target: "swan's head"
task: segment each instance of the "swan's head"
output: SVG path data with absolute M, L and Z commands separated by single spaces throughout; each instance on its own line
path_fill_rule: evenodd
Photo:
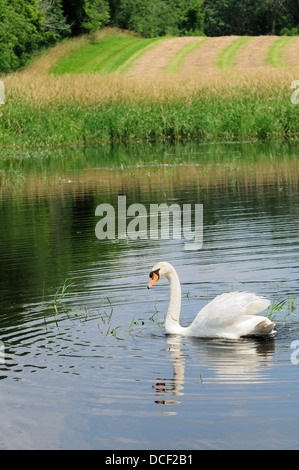
M 147 287 L 150 288 L 161 278 L 163 277 L 167 277 L 171 271 L 175 270 L 174 269 L 169 263 L 165 262 L 160 262 L 156 264 L 155 264 L 152 269 L 149 275 L 151 279 Z

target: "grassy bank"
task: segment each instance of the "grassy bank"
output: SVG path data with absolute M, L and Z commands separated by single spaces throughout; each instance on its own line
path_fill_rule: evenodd
M 23 88 L 18 84 L 7 86 L 8 99 L 6 104 L 0 108 L 0 125 L 1 147 L 39 147 L 83 144 L 96 142 L 137 141 L 164 139 L 181 139 L 193 137 L 210 140 L 219 139 L 253 139 L 282 136 L 293 136 L 299 134 L 299 107 L 290 103 L 290 84 L 293 77 L 281 72 L 263 79 L 253 76 L 245 81 L 239 76 L 230 76 L 229 81 L 219 72 L 217 76 L 210 77 L 209 83 L 204 84 L 204 76 L 199 87 L 197 80 L 192 86 L 192 81 L 162 79 L 154 84 L 141 83 L 118 76 L 94 79 L 93 87 L 87 77 L 76 80 L 71 90 L 67 86 L 67 81 L 57 83 L 54 77 L 50 77 L 38 86 L 31 81 Z
M 6 104 L 0 107 L 0 148 L 38 148 L 97 143 L 144 141 L 198 138 L 208 140 L 251 140 L 299 135 L 299 106 L 291 103 L 291 82 L 299 78 L 295 68 L 276 68 L 268 66 L 238 70 L 233 67 L 237 54 L 252 46 L 248 38 L 237 38 L 219 54 L 213 38 L 193 38 L 189 44 L 183 46 L 163 38 L 158 40 L 146 40 L 122 33 L 121 40 L 118 32 L 112 31 L 108 33 L 102 32 L 93 39 L 83 37 L 70 41 L 66 41 L 42 56 L 24 71 L 3 77 L 6 91 Z M 168 44 L 172 44 L 172 54 L 168 58 L 169 69 L 164 65 L 159 73 L 151 74 L 146 72 L 152 64 L 153 48 L 157 47 L 156 60 L 160 61 L 161 51 L 169 55 Z M 188 55 L 196 54 L 193 64 L 202 56 L 207 69 L 197 69 L 195 73 L 183 73 Z M 143 75 L 126 74 L 145 50 L 150 52 L 149 59 L 142 63 Z M 283 48 L 290 40 L 282 42 L 279 38 L 275 49 L 270 50 L 270 56 L 276 57 L 276 63 L 281 62 Z M 209 44 L 216 58 L 214 62 L 207 55 Z

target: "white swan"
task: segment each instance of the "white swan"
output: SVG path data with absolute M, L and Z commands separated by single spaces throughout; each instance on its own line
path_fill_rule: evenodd
M 148 285 L 149 289 L 159 278 L 166 277 L 170 285 L 170 300 L 167 315 L 165 322 L 165 330 L 167 334 L 176 334 L 185 336 L 200 337 L 211 337 L 233 339 L 237 339 L 244 336 L 261 336 L 273 334 L 275 324 L 267 318 L 263 316 L 255 316 L 254 314 L 261 312 L 269 306 L 270 301 L 263 297 L 249 293 L 236 291 L 219 295 L 209 303 L 203 307 L 189 327 L 184 327 L 180 326 L 179 321 L 181 306 L 181 290 L 179 278 L 176 271 L 172 265 L 166 262 L 159 262 L 152 269 L 149 275 L 151 279 Z

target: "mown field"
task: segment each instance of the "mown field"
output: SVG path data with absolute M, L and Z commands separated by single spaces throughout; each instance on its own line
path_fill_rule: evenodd
M 6 89 L 6 104 L 0 107 L 0 147 L 47 147 L 118 141 L 138 141 L 164 139 L 170 140 L 194 138 L 209 140 L 227 140 L 262 139 L 274 137 L 290 137 L 299 135 L 299 107 L 291 102 L 291 83 L 299 78 L 299 37 L 281 37 L 271 36 L 249 37 L 230 36 L 222 37 L 170 37 L 146 39 L 119 30 L 107 29 L 92 35 L 66 41 L 45 52 L 22 71 L 1 77 Z

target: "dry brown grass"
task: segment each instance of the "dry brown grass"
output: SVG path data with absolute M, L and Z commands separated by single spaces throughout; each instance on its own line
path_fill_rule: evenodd
M 188 37 L 170 38 L 166 39 L 160 43 L 154 48 L 145 53 L 135 65 L 129 73 L 130 76 L 142 78 L 151 77 L 155 76 L 160 73 L 162 73 L 164 68 L 168 65 L 170 59 L 183 47 L 198 38 L 197 37 Z
M 6 76 L 4 80 L 8 99 L 11 93 L 26 101 L 36 105 L 55 104 L 73 100 L 84 105 L 92 105 L 103 102 L 128 101 L 137 103 L 141 101 L 170 101 L 179 97 L 187 100 L 195 94 L 202 93 L 223 96 L 234 93 L 239 89 L 249 88 L 253 91 L 274 92 L 278 89 L 290 86 L 291 81 L 299 78 L 299 68 L 293 66 L 299 65 L 299 38 L 295 38 L 286 52 L 286 61 L 292 66 L 281 70 L 265 66 L 265 55 L 268 48 L 276 38 L 263 36 L 250 39 L 237 58 L 235 69 L 223 71 L 216 69 L 217 55 L 222 48 L 230 44 L 236 37 L 207 38 L 185 61 L 181 71 L 175 75 L 169 75 L 158 72 L 166 65 L 168 60 L 183 46 L 194 40 L 194 38 L 172 38 L 158 43 L 156 47 L 146 52 L 144 56 L 129 74 L 121 74 L 113 73 L 108 75 L 92 74 L 67 74 L 60 76 L 49 75 L 49 70 L 64 57 L 89 43 L 90 37 L 85 36 L 61 43 L 42 55 L 23 71 Z M 112 28 L 97 33 L 93 40 L 99 40 L 104 34 L 128 34 Z
M 245 70 L 250 69 L 265 68 L 270 69 L 266 62 L 266 55 L 269 48 L 278 38 L 277 36 L 259 36 L 250 38 L 248 42 L 245 47 L 241 50 L 236 59 L 235 68 L 239 70 Z
M 285 52 L 285 59 L 286 65 L 290 66 L 291 67 L 298 67 L 299 61 L 299 37 L 294 37 L 290 45 Z
M 182 73 L 186 73 L 190 74 L 214 71 L 218 69 L 216 64 L 218 55 L 222 49 L 232 43 L 238 36 L 227 36 L 223 37 L 208 38 L 199 48 L 194 51 L 188 56 L 184 62 L 183 67 Z
M 111 74 L 104 76 L 98 74 L 88 75 L 76 75 L 66 74 L 62 76 L 55 76 L 42 72 L 40 63 L 38 70 L 30 69 L 17 73 L 9 75 L 5 78 L 5 84 L 8 100 L 11 93 L 18 96 L 23 100 L 41 105 L 62 103 L 73 99 L 83 105 L 90 105 L 105 102 L 145 102 L 158 101 L 163 102 L 173 100 L 177 98 L 187 99 L 197 94 L 228 96 L 240 89 L 251 89 L 253 93 L 257 92 L 276 93 L 280 88 L 290 87 L 291 82 L 299 77 L 293 69 L 286 69 L 282 70 L 267 68 L 267 73 L 261 73 L 259 68 L 244 71 L 240 70 L 223 71 L 217 70 L 211 70 L 194 73 L 183 72 L 176 76 L 160 75 L 141 78 L 117 74 Z
M 171 58 L 183 47 L 190 42 L 195 40 L 196 37 L 181 37 L 167 39 L 145 54 L 130 72 L 131 76 L 139 76 L 143 79 L 161 74 Z M 222 50 L 241 36 L 225 36 L 223 37 L 205 38 L 205 40 L 198 48 L 188 55 L 183 64 L 180 73 L 185 74 L 199 74 L 213 72 L 217 71 L 217 63 L 218 57 Z M 277 36 L 261 36 L 250 38 L 244 47 L 241 48 L 236 57 L 235 67 L 237 70 L 244 71 L 249 69 L 264 68 L 263 72 L 271 68 L 267 63 L 267 53 L 272 44 L 280 38 Z M 285 58 L 285 63 L 293 67 L 299 67 L 299 38 L 294 38 L 291 42 L 290 47 L 286 48 L 284 52 Z

